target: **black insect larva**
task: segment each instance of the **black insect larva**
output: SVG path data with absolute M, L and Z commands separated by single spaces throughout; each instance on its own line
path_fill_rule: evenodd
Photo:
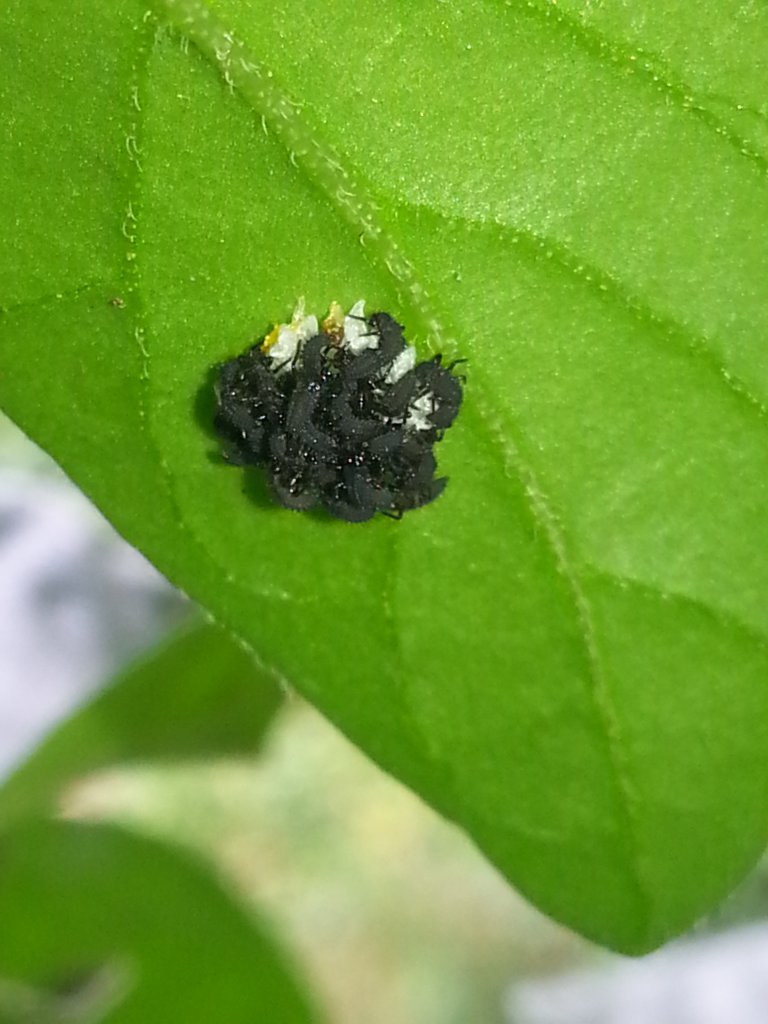
M 414 368 L 414 373 L 421 393 L 430 395 L 432 402 L 432 409 L 428 416 L 429 421 L 438 429 L 447 429 L 452 423 L 458 413 L 463 396 L 461 382 L 452 372 L 450 367 L 443 366 L 441 362 L 440 354 Z
M 321 326 L 299 306 L 290 324 L 277 325 L 262 343 L 218 367 L 215 426 L 224 443 L 224 458 L 233 464 L 259 466 L 266 471 L 275 501 L 287 508 L 304 511 L 320 505 L 333 516 L 350 522 L 363 522 L 380 513 L 397 518 L 432 501 L 441 494 L 448 480 L 437 477 L 433 447 L 457 416 L 463 396 L 462 380 L 438 356 L 416 365 L 414 349 L 406 344 L 402 326 L 389 314 L 380 310 L 365 318 L 361 301 L 345 317 L 336 304 Z
M 225 450 L 228 460 L 238 464 L 261 464 L 265 454 L 265 445 L 271 433 L 280 425 L 285 397 L 269 368 L 256 358 L 252 351 L 221 366 L 216 387 L 217 405 L 215 427 L 228 444 Z
M 379 337 L 382 347 L 386 346 L 397 353 L 406 347 L 406 342 L 404 337 L 403 328 L 390 314 L 382 311 L 371 313 L 367 318 L 366 322 L 370 330 Z

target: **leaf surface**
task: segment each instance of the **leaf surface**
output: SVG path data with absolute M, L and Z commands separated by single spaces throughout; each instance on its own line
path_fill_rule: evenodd
M 764 847 L 768 817 L 767 480 L 768 272 L 767 105 L 756 64 L 768 53 L 768 10 L 760 3 L 705 2 L 691 15 L 649 3 L 440 3 L 280 3 L 180 0 L 67 7 L 17 0 L 6 8 L 2 100 L 9 117 L 0 164 L 13 257 L 1 276 L 0 398 L 8 412 L 63 465 L 129 539 L 280 671 L 373 757 L 468 831 L 486 853 L 541 908 L 595 940 L 625 951 L 644 951 L 683 929 L 728 891 Z M 403 519 L 357 526 L 279 510 L 214 455 L 210 369 L 286 318 L 300 295 L 316 311 L 360 298 L 397 315 L 422 349 L 468 357 L 465 409 L 440 448 L 440 466 L 452 479 L 440 501 Z

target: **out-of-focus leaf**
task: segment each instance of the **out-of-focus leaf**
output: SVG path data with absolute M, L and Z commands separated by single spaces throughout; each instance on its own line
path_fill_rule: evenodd
M 277 683 L 231 636 L 215 625 L 198 624 L 169 639 L 118 675 L 112 683 L 59 728 L 13 773 L 0 791 L 0 823 L 18 814 L 36 814 L 50 809 L 63 787 L 75 777 L 118 762 L 210 757 L 254 753 L 282 698 Z
M 49 1008 L 67 992 L 82 990 L 98 973 L 115 978 L 112 1007 L 102 1001 L 99 1024 L 198 1024 L 252 1024 L 259 1021 L 281 1024 L 303 1024 L 317 1020 L 281 956 L 250 914 L 246 915 L 198 865 L 178 851 L 113 827 L 36 823 L 0 833 L 0 976 L 50 995 Z

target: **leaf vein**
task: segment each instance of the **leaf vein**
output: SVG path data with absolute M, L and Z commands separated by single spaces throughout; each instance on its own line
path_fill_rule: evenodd
M 38 309 L 53 305 L 63 301 L 70 301 L 91 290 L 113 284 L 109 279 L 101 277 L 67 289 L 25 300 L 5 306 L 0 303 L 0 317 Z
M 279 86 L 277 79 L 213 13 L 204 0 L 154 0 L 155 5 L 164 13 L 172 25 L 193 43 L 218 69 L 232 92 L 237 91 L 257 115 L 261 131 L 269 125 L 285 148 L 294 167 L 301 168 L 306 175 L 337 208 L 356 232 L 364 252 L 373 255 L 393 277 L 399 296 L 417 312 L 436 352 L 447 347 L 443 327 L 434 309 L 433 303 L 413 265 L 401 248 L 381 224 L 377 207 L 359 173 L 349 169 L 336 149 L 305 120 L 301 106 Z
M 768 174 L 768 160 L 730 126 L 719 118 L 706 105 L 707 95 L 699 94 L 671 69 L 664 59 L 640 46 L 630 51 L 595 27 L 556 6 L 552 0 L 528 0 L 525 6 L 520 5 L 519 11 L 555 25 L 558 29 L 567 33 L 592 56 L 625 70 L 629 68 L 638 79 L 655 91 L 663 90 L 679 109 L 697 118 L 720 139 L 725 140 L 740 156 L 759 168 L 764 174 Z M 728 99 L 728 103 L 735 109 L 739 107 L 735 101 Z M 767 120 L 759 111 L 753 113 L 762 120 Z
M 712 622 L 726 630 L 740 632 L 756 647 L 768 656 L 768 635 L 764 634 L 730 610 L 710 604 L 702 598 L 682 590 L 664 588 L 656 583 L 615 572 L 588 562 L 584 569 L 585 575 L 588 579 L 598 581 L 603 580 L 622 588 L 629 588 L 648 594 L 652 594 L 665 601 L 683 603 L 700 611 L 708 616 Z
M 298 603 L 310 603 L 305 599 L 276 588 L 256 585 L 238 578 L 215 559 L 207 544 L 190 524 L 177 493 L 177 476 L 163 454 L 153 429 L 151 380 L 152 376 L 152 361 L 147 309 L 144 301 L 140 269 L 140 222 L 142 210 L 142 184 L 144 171 L 141 161 L 144 122 L 149 108 L 148 91 L 149 66 L 158 37 L 156 26 L 145 18 L 137 26 L 137 32 L 144 31 L 144 39 L 138 51 L 128 96 L 132 118 L 126 154 L 132 165 L 129 186 L 129 195 L 123 233 L 127 240 L 128 290 L 133 300 L 135 323 L 135 339 L 139 349 L 141 366 L 138 415 L 142 432 L 153 452 L 164 483 L 166 496 L 174 513 L 178 527 L 185 532 L 194 548 L 225 577 L 228 583 L 248 595 L 271 601 L 282 600 Z
M 631 777 L 624 749 L 621 726 L 615 712 L 604 672 L 591 605 L 569 552 L 565 534 L 531 464 L 526 460 L 510 427 L 497 426 L 487 411 L 481 409 L 480 416 L 496 442 L 494 447 L 499 451 L 506 469 L 521 484 L 532 516 L 553 555 L 555 564 L 566 584 L 574 608 L 585 653 L 589 684 L 589 693 L 605 734 L 608 758 L 620 799 L 619 803 L 631 852 L 632 879 L 640 899 L 639 905 L 647 916 L 650 912 L 652 888 L 644 882 L 642 863 L 642 848 L 637 810 L 640 800 Z
M 724 387 L 748 407 L 768 428 L 768 406 L 737 373 L 731 370 L 723 358 L 713 347 L 713 340 L 695 329 L 689 324 L 670 313 L 656 311 L 649 301 L 631 293 L 624 282 L 614 273 L 589 262 L 557 239 L 511 224 L 502 225 L 482 219 L 452 215 L 448 217 L 430 207 L 399 200 L 401 204 L 417 211 L 426 209 L 432 216 L 445 220 L 473 224 L 481 230 L 513 236 L 516 252 L 524 253 L 531 265 L 545 256 L 548 263 L 555 265 L 583 284 L 592 294 L 630 314 L 640 324 L 663 334 L 667 340 L 676 339 L 680 348 L 707 363 L 719 386 Z

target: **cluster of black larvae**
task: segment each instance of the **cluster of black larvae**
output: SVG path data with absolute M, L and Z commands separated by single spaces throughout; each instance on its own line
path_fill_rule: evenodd
M 455 419 L 463 397 L 460 380 L 438 355 L 416 366 L 415 350 L 406 343 L 401 325 L 383 311 L 365 317 L 361 301 L 345 317 L 335 303 L 322 325 L 299 306 L 291 323 L 276 326 L 263 342 L 218 367 L 216 429 L 225 442 L 224 457 L 232 464 L 264 468 L 274 499 L 286 508 L 305 511 L 320 505 L 335 517 L 352 522 L 364 522 L 379 512 L 396 518 L 437 498 L 444 489 L 447 478 L 437 478 L 433 446 Z

